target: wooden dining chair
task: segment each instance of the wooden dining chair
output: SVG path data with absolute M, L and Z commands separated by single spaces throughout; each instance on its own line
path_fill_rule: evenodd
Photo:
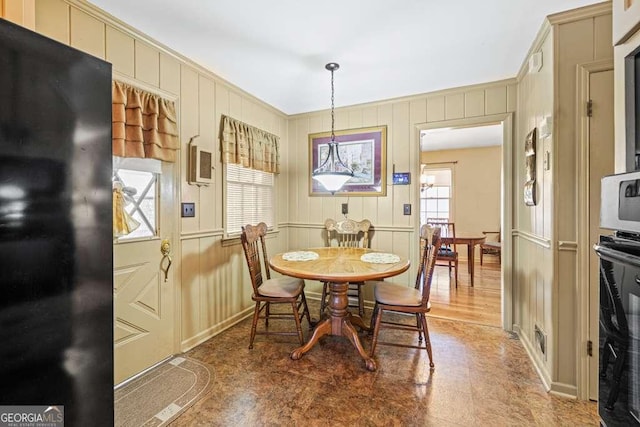
M 434 367 L 431 344 L 429 336 L 426 315 L 430 311 L 431 307 L 429 299 L 434 268 L 438 250 L 440 246 L 440 228 L 424 224 L 421 228 L 420 234 L 421 248 L 421 258 L 414 288 L 382 281 L 376 282 L 368 282 L 374 284 L 375 304 L 374 311 L 371 321 L 373 336 L 370 353 L 373 358 L 377 344 L 422 349 L 426 350 L 430 361 L 430 368 Z M 413 345 L 385 342 L 378 342 L 379 333 L 381 328 L 385 328 L 414 331 L 418 331 L 418 345 Z M 382 319 L 385 311 L 410 314 L 416 314 L 416 326 Z
M 451 222 L 447 219 L 433 218 L 428 218 L 426 222 L 427 225 L 436 226 L 441 228 L 441 237 L 443 241 L 438 252 L 436 262 L 436 266 L 448 266 L 449 276 L 450 278 L 453 267 L 455 286 L 457 289 L 458 283 L 458 271 L 459 255 L 457 250 L 456 241 L 455 223 Z
M 305 315 L 310 325 L 311 323 L 309 312 L 304 291 L 305 284 L 302 279 L 287 277 L 271 278 L 266 248 L 265 239 L 267 231 L 267 225 L 262 222 L 255 226 L 249 225 L 242 227 L 241 242 L 246 259 L 253 289 L 252 301 L 255 301 L 255 306 L 251 330 L 249 349 L 253 348 L 254 339 L 256 334 L 269 335 L 297 335 L 301 345 L 305 344 L 301 326 L 301 320 Z M 269 319 L 292 318 L 295 322 L 296 331 L 269 331 Z M 275 304 L 287 304 L 292 306 L 292 312 L 271 312 L 271 306 Z M 265 331 L 257 332 L 258 319 L 265 319 Z M 263 275 L 261 262 L 264 264 L 264 277 Z
M 485 241 L 480 246 L 480 265 L 483 265 L 483 255 L 496 255 L 498 258 L 498 262 L 501 263 L 501 246 L 500 231 L 481 231 L 486 237 Z
M 327 219 L 325 222 L 325 242 L 326 246 L 350 247 L 358 247 L 369 248 L 369 230 L 371 226 L 371 222 L 366 219 L 359 221 L 348 219 L 341 221 L 337 221 L 333 219 Z M 358 308 L 358 313 L 362 318 L 364 315 L 364 304 L 363 295 L 361 290 L 363 282 L 349 283 L 348 295 L 349 303 L 349 307 Z M 329 286 L 329 282 L 324 282 L 321 299 L 320 317 L 328 305 Z

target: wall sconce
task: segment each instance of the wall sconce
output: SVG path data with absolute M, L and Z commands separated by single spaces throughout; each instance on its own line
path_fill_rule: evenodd
M 420 179 L 421 191 L 425 191 L 427 189 L 432 187 L 435 183 L 435 175 L 428 175 L 424 173 L 420 175 Z

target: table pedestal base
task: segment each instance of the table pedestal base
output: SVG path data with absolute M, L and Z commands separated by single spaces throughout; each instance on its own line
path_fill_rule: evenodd
M 322 336 L 326 335 L 343 336 L 349 339 L 352 344 L 358 351 L 361 357 L 364 359 L 366 367 L 369 371 L 375 371 L 377 367 L 375 361 L 365 352 L 355 328 L 356 326 L 364 330 L 369 330 L 369 328 L 359 316 L 351 314 L 347 309 L 348 305 L 348 298 L 347 293 L 348 287 L 348 283 L 330 283 L 329 316 L 320 321 L 316 326 L 311 337 L 307 343 L 301 347 L 294 350 L 289 357 L 294 360 L 298 360 L 314 346 Z

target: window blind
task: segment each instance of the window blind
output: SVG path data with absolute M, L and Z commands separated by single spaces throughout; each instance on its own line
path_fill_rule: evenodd
M 227 163 L 226 168 L 226 235 L 240 234 L 242 226 L 249 224 L 255 225 L 260 222 L 265 222 L 269 229 L 273 228 L 275 219 L 274 210 L 274 173 L 245 168 L 237 164 Z

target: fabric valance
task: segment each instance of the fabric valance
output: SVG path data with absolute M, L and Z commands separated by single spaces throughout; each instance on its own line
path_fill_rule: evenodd
M 178 129 L 174 102 L 118 81 L 112 81 L 112 133 L 113 155 L 123 157 L 152 158 L 169 162 L 175 162 L 176 152 L 180 148 L 178 136 Z
M 272 173 L 279 173 L 279 164 L 280 160 L 279 145 L 279 137 L 267 132 L 239 121 L 227 116 L 222 116 L 222 123 L 221 140 L 223 162 L 239 164 L 245 167 Z

